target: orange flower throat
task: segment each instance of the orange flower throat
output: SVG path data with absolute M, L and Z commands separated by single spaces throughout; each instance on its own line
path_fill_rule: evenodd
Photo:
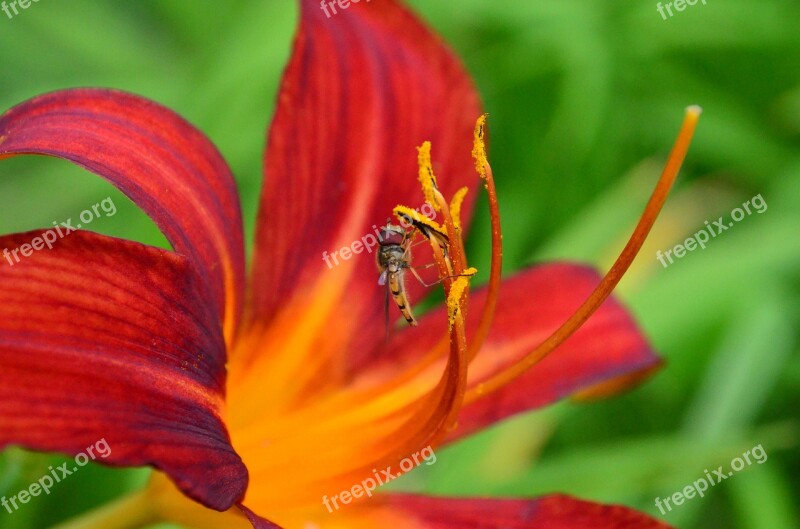
M 498 301 L 502 263 L 502 240 L 498 202 L 492 170 L 487 159 L 484 139 L 486 116 L 481 116 L 476 123 L 472 156 L 487 193 L 491 223 L 491 259 L 486 301 L 482 307 L 477 327 L 468 338 L 466 331 L 470 279 L 477 271 L 468 266 L 463 244 L 460 214 L 466 188 L 457 191 L 449 204 L 439 191 L 430 158 L 430 142 L 419 147 L 419 179 L 425 199 L 443 216 L 441 225 L 426 220 L 407 207 L 397 206 L 395 216 L 424 223 L 445 293 L 448 321 L 443 339 L 414 364 L 396 372 L 372 371 L 346 385 L 309 391 L 309 373 L 319 372 L 337 353 L 326 349 L 317 332 L 337 333 L 326 325 L 343 296 L 347 270 L 334 270 L 309 288 L 308 296 L 291 302 L 270 326 L 255 326 L 238 339 L 236 349 L 280 351 L 273 355 L 235 354 L 230 366 L 227 422 L 234 446 L 250 470 L 250 483 L 245 502 L 250 508 L 286 528 L 323 526 L 371 527 L 369 508 L 380 506 L 380 500 L 359 501 L 331 517 L 319 500 L 350 488 L 385 468 L 397 468 L 400 461 L 425 448 L 438 448 L 455 429 L 462 405 L 475 402 L 521 376 L 571 336 L 607 299 L 639 251 L 676 178 L 700 114 L 700 108 L 690 106 L 666 166 L 636 228 L 614 265 L 583 305 L 549 337 L 519 361 L 484 380 L 468 380 L 468 370 L 489 335 Z

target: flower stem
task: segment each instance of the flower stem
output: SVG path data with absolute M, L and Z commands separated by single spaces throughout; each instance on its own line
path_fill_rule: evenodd
M 144 490 L 142 490 L 114 501 L 71 520 L 52 527 L 51 529 L 138 529 L 159 521 L 157 515 L 151 508 L 152 502 Z

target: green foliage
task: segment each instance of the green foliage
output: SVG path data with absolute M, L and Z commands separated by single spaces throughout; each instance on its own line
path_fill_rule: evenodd
M 700 104 L 705 110 L 677 188 L 648 243 L 619 291 L 669 365 L 643 387 L 616 399 L 590 404 L 564 404 L 508 422 L 441 453 L 436 465 L 409 474 L 398 486 L 447 494 L 528 495 L 564 492 L 591 499 L 631 504 L 682 528 L 787 529 L 800 526 L 797 400 L 800 396 L 800 358 L 798 354 L 800 181 L 800 4 L 793 0 L 729 0 L 693 6 L 664 21 L 652 1 L 594 0 L 530 0 L 523 2 L 416 0 L 411 3 L 452 44 L 474 76 L 490 113 L 491 157 L 497 178 L 504 224 L 507 272 L 544 259 L 576 259 L 605 267 L 622 245 L 655 182 L 687 104 Z M 207 133 L 222 151 L 237 176 L 245 212 L 247 240 L 252 240 L 264 137 L 296 21 L 294 2 L 165 0 L 131 2 L 43 0 L 9 21 L 0 11 L 0 110 L 45 91 L 74 86 L 108 86 L 139 93 L 172 107 Z M 69 217 L 89 204 L 111 195 L 121 212 L 95 228 L 102 232 L 169 247 L 152 222 L 108 184 L 61 161 L 11 159 L 0 162 L 0 229 L 5 233 L 36 228 Z M 41 528 L 141 485 L 142 471 L 89 467 L 33 507 L 9 515 L 0 511 L 0 526 L 10 529 Z M 770 457 L 662 517 L 653 498 L 666 497 L 760 443 Z M 759 193 L 770 206 L 664 269 L 654 257 Z M 13 449 L 0 456 L 0 494 L 14 494 L 44 472 L 53 458 Z M 486 205 L 480 203 L 468 245 L 473 263 L 488 262 L 488 225 Z

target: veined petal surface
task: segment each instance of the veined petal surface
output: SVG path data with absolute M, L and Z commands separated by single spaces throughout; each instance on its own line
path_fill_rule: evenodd
M 201 287 L 209 290 L 214 305 L 225 328 L 229 344 L 233 339 L 243 297 L 244 281 L 244 254 L 241 213 L 236 186 L 227 164 L 212 143 L 198 130 L 172 111 L 145 98 L 115 90 L 99 89 L 72 89 L 45 94 L 20 104 L 0 116 L 0 158 L 24 154 L 46 155 L 68 160 L 108 180 L 129 197 L 154 220 L 177 252 L 187 257 L 201 280 Z
M 227 509 L 243 496 L 248 480 L 248 471 L 232 447 L 223 421 L 225 380 L 225 347 L 216 312 L 206 290 L 199 286 L 189 260 L 172 252 L 83 231 L 70 233 L 52 243 L 52 250 L 42 244 L 43 230 L 0 237 L 0 248 L 8 249 L 12 260 L 0 262 L 0 448 L 13 444 L 36 450 L 81 454 L 104 438 L 111 452 L 96 461 L 121 466 L 151 465 L 166 472 L 185 494 L 216 510 Z M 32 244 L 43 248 L 35 252 L 24 246 Z

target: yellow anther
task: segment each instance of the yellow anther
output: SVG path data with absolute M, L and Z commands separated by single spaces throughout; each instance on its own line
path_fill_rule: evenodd
M 450 212 L 454 226 L 457 230 L 461 230 L 461 221 L 460 214 L 463 201 L 468 191 L 468 187 L 463 187 L 457 191 L 451 200 L 450 207 Z
M 465 291 L 469 284 L 469 278 L 464 276 L 459 276 L 452 284 L 446 301 L 448 314 L 449 327 L 452 328 L 456 320 L 459 316 L 461 312 L 461 300 Z
M 475 161 L 475 168 L 481 178 L 486 179 L 486 167 L 488 164 L 485 142 L 485 125 L 488 114 L 484 114 L 477 119 L 474 131 L 474 141 L 472 155 Z
M 412 225 L 421 231 L 425 236 L 429 238 L 429 233 L 425 229 L 426 227 L 442 236 L 447 240 L 447 232 L 441 225 L 415 210 L 406 206 L 398 205 L 392 211 L 400 221 Z
M 431 159 L 431 142 L 425 141 L 418 149 L 419 179 L 422 189 L 426 201 L 433 206 L 435 210 L 440 211 L 440 206 L 434 195 L 434 189 L 438 189 L 435 175 L 433 169 Z

